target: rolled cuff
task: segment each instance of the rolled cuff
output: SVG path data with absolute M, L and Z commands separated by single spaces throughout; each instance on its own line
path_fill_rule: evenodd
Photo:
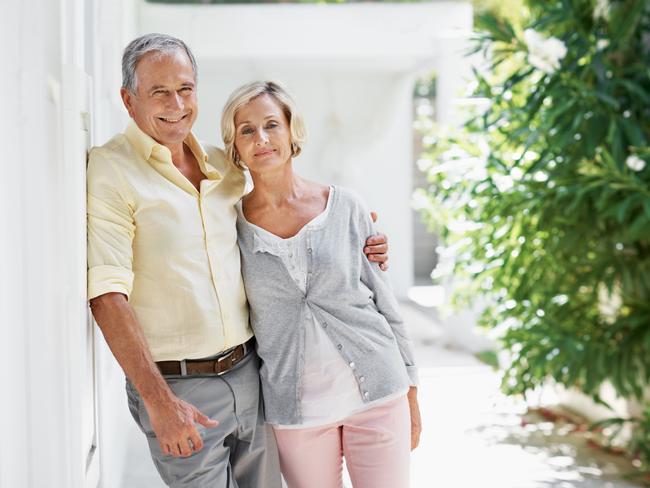
M 133 278 L 133 272 L 129 269 L 121 267 L 108 265 L 94 266 L 88 270 L 88 301 L 104 294 L 113 292 L 122 293 L 128 298 L 132 290 Z

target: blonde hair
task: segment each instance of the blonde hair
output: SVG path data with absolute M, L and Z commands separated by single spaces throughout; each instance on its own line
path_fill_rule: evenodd
M 281 84 L 271 81 L 255 81 L 242 86 L 233 92 L 226 103 L 221 116 L 221 132 L 227 158 L 238 167 L 244 169 L 243 165 L 238 156 L 235 146 L 236 129 L 235 124 L 235 117 L 238 110 L 247 103 L 265 94 L 271 96 L 280 105 L 289 125 L 291 141 L 292 156 L 298 156 L 301 152 L 305 137 L 305 128 L 303 120 L 293 99 Z

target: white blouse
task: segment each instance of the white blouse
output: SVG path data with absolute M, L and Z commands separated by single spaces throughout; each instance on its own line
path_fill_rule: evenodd
M 339 421 L 353 414 L 392 400 L 405 394 L 405 390 L 369 403 L 364 403 L 355 378 L 350 367 L 344 360 L 311 313 L 307 314 L 311 319 L 305 325 L 305 349 L 301 404 L 303 423 L 296 425 L 274 425 L 275 428 L 300 428 L 320 426 Z M 325 210 L 309 222 L 294 236 L 284 239 L 251 223 L 265 247 L 264 251 L 279 257 L 300 289 L 306 293 L 307 267 L 307 246 L 305 240 L 306 231 L 309 227 L 313 230 L 323 227 L 330 205 L 329 198 Z

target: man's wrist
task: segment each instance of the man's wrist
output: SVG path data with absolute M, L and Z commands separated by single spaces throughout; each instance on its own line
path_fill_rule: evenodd
M 162 376 L 158 376 L 157 381 L 151 382 L 147 382 L 140 392 L 139 389 L 140 396 L 147 410 L 156 408 L 162 405 L 168 404 L 169 402 L 174 400 L 176 397 L 165 381 Z

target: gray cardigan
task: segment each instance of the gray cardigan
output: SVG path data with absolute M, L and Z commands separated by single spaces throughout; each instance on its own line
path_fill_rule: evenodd
M 411 343 L 386 276 L 375 263 L 368 261 L 362 250 L 367 237 L 375 233 L 370 219 L 369 212 L 352 191 L 333 186 L 330 193 L 330 209 L 321 226 L 307 229 L 308 263 L 307 290 L 304 294 L 293 280 L 279 257 L 265 252 L 252 226 L 244 218 L 240 207 L 237 223 L 239 245 L 241 252 L 243 277 L 250 308 L 251 324 L 257 338 L 257 349 L 262 362 L 260 370 L 267 422 L 275 424 L 301 424 L 301 382 L 304 358 L 304 327 L 311 322 L 305 313 L 310 310 L 352 370 L 364 402 L 371 402 L 418 383 Z

